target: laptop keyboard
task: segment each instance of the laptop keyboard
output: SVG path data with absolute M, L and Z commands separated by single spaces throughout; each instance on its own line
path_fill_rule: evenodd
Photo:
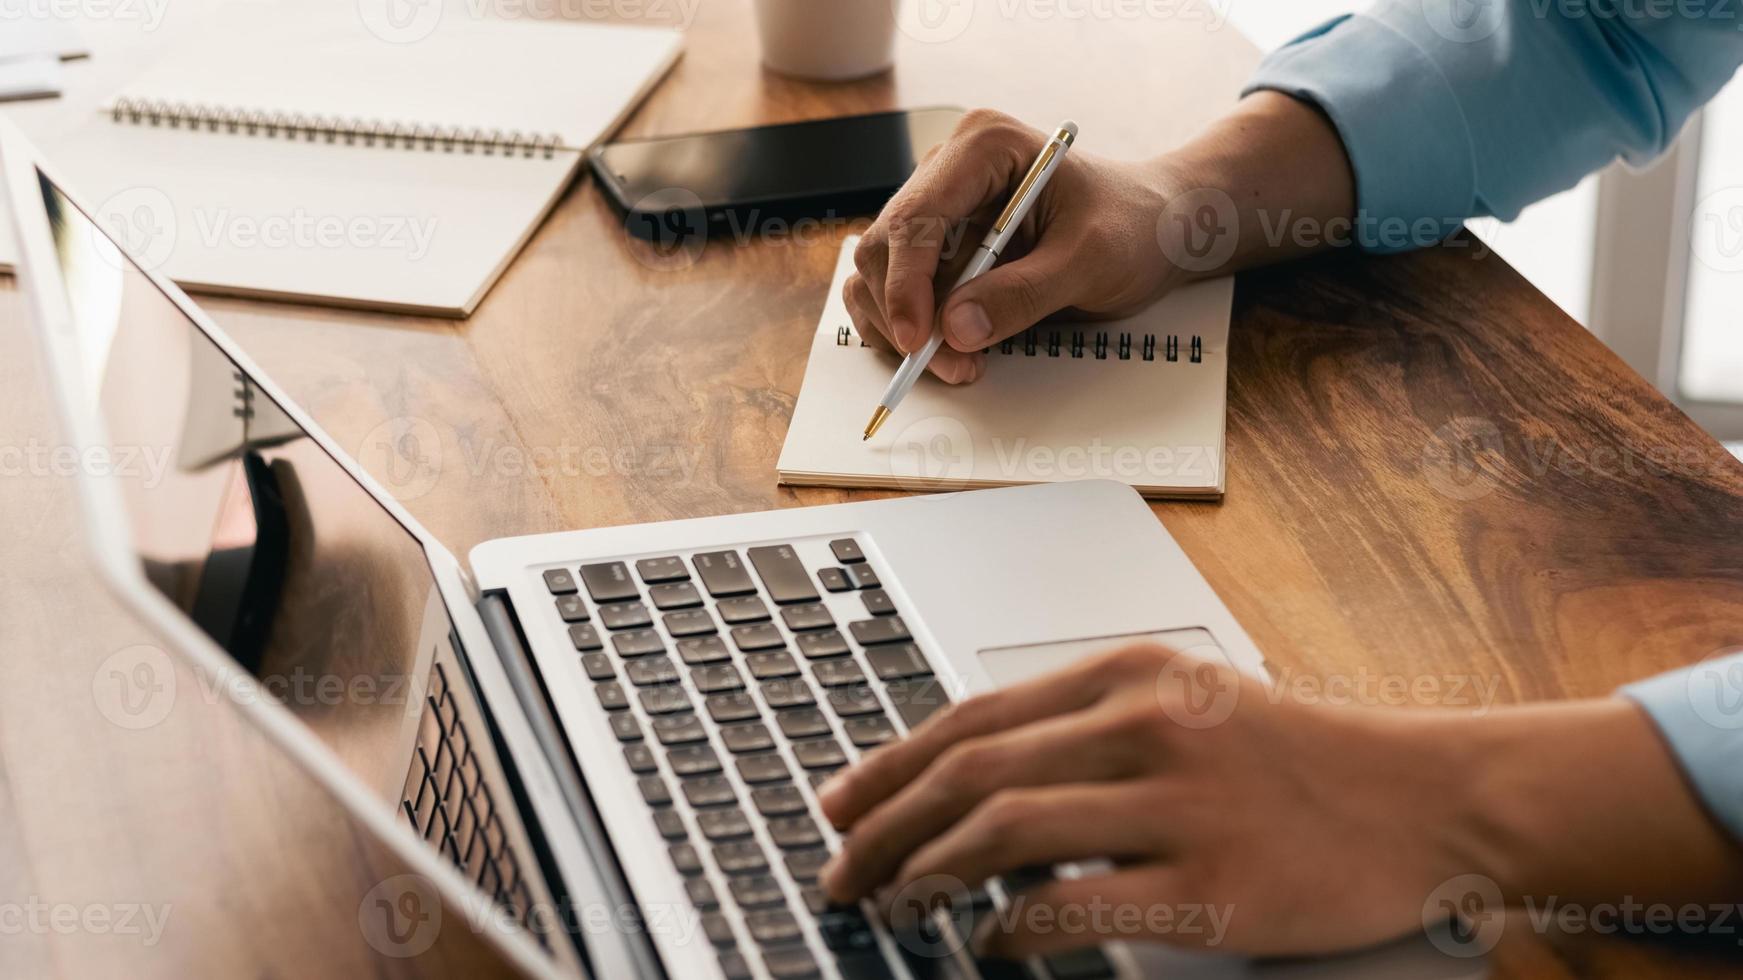
M 904 734 L 951 701 L 858 540 L 842 538 L 551 568 L 542 577 L 640 792 L 727 978 L 753 977 L 753 955 L 773 978 L 817 977 L 822 956 L 847 980 L 895 976 L 876 931 L 861 909 L 831 904 L 817 884 L 818 872 L 831 853 L 832 833 L 816 808 L 814 789 L 860 755 Z M 1113 976 L 1107 972 L 1073 970 L 1074 977 Z

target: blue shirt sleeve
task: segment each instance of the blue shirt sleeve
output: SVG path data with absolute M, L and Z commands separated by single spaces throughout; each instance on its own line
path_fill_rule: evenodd
M 1667 150 L 1691 113 L 1711 98 L 1743 63 L 1743 2 L 1726 0 L 1383 0 L 1367 13 L 1336 18 L 1281 48 L 1264 59 L 1245 91 L 1276 90 L 1317 105 L 1337 128 L 1355 171 L 1358 202 L 1357 241 L 1367 249 L 1395 251 L 1434 243 L 1472 216 L 1514 217 L 1526 205 L 1565 188 L 1618 157 L 1639 165 Z
M 1690 668 L 1661 675 L 1624 687 L 1621 692 L 1643 706 L 1664 736 L 1705 806 L 1739 841 L 1743 841 L 1743 652 L 1707 661 Z

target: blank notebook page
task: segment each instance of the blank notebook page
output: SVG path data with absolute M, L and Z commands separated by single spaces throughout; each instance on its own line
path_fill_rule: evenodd
M 840 298 L 843 282 L 853 270 L 851 237 L 843 246 L 825 310 L 813 339 L 804 381 L 778 465 L 781 481 L 791 485 L 948 490 L 1084 479 L 1117 479 L 1152 497 L 1210 497 L 1222 494 L 1228 334 L 1233 286 L 1230 278 L 1195 284 L 1176 291 L 1138 315 L 1115 321 L 1045 323 L 989 351 L 987 374 L 973 385 L 951 386 L 925 375 L 872 440 L 862 442 L 863 429 L 900 360 L 863 345 Z

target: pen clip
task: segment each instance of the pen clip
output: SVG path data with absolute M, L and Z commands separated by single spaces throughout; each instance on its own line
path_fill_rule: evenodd
M 993 226 L 993 234 L 1003 234 L 1013 216 L 1027 199 L 1039 177 L 1047 168 L 1058 151 L 1059 145 L 1058 139 L 1052 139 L 1047 145 L 1042 153 L 1030 168 L 1018 190 L 1013 196 Z

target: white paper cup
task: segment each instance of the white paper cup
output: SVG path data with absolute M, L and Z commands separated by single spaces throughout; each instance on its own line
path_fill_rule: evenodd
M 888 70 L 893 63 L 896 0 L 757 0 L 756 8 L 764 62 L 771 70 L 796 77 L 827 81 L 841 81 L 865 77 Z

